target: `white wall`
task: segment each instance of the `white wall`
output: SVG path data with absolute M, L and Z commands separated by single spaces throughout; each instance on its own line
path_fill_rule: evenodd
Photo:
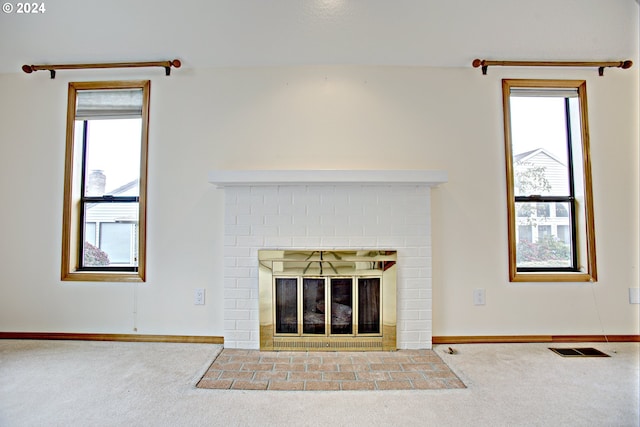
M 487 76 L 472 68 L 326 67 L 179 69 L 166 78 L 157 70 L 121 73 L 69 71 L 50 81 L 47 73 L 0 75 L 0 181 L 2 245 L 0 249 L 0 331 L 37 331 L 123 333 L 164 334 L 223 335 L 223 193 L 207 182 L 207 172 L 214 169 L 443 169 L 449 171 L 449 182 L 432 191 L 433 269 L 433 335 L 638 334 L 639 306 L 628 303 L 628 287 L 638 287 L 639 235 L 638 66 L 629 70 L 610 69 L 600 78 L 595 70 L 535 70 L 490 68 Z M 599 279 L 597 284 L 519 284 L 508 282 L 505 186 L 500 78 L 575 78 L 587 80 L 591 141 Z M 149 164 L 148 281 L 139 285 L 60 282 L 59 275 L 67 81 L 152 78 Z M 207 288 L 207 305 L 193 306 L 193 289 Z M 472 290 L 486 288 L 487 305 L 473 306 Z

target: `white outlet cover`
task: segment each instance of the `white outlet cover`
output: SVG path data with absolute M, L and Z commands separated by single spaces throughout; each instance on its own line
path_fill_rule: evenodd
M 205 289 L 201 288 L 197 288 L 194 292 L 194 304 L 197 305 L 204 305 L 205 303 Z
M 485 297 L 485 289 L 474 289 L 473 293 L 473 297 L 474 305 L 485 305 L 486 302 Z

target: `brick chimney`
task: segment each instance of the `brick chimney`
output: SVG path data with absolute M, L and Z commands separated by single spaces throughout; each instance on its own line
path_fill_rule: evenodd
M 86 196 L 100 196 L 104 195 L 106 183 L 106 176 L 102 170 L 92 170 L 89 175 L 86 184 Z

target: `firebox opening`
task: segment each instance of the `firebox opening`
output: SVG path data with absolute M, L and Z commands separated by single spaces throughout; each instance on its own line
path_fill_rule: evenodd
M 364 350 L 396 350 L 396 268 L 397 252 L 390 250 L 260 250 L 259 255 L 260 327 L 260 346 L 262 350 L 343 350 L 347 351 Z

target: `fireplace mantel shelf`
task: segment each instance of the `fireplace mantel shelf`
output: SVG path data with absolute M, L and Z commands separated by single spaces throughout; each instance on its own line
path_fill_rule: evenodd
M 208 181 L 220 188 L 231 186 L 285 185 L 346 185 L 350 184 L 371 185 L 405 185 L 410 184 L 436 186 L 447 182 L 448 176 L 446 171 L 438 170 L 215 170 L 209 172 Z

